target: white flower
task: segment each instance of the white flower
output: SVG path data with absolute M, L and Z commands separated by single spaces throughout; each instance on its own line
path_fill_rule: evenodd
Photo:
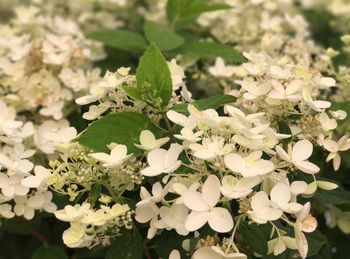
M 111 220 L 112 220 L 120 216 L 129 210 L 130 210 L 129 206 L 126 204 L 122 205 L 117 203 L 118 204 L 114 204 L 112 207 L 108 207 L 104 205 L 101 205 L 101 209 L 105 211 L 106 213 L 106 217 L 108 221 Z
M 0 216 L 8 219 L 11 218 L 12 218 L 16 215 L 12 212 L 12 206 L 8 204 L 0 204 Z
M 167 62 L 169 70 L 170 70 L 172 82 L 173 87 L 173 91 L 175 91 L 179 89 L 184 83 L 183 82 L 184 77 L 185 79 L 185 74 L 183 68 L 177 64 L 175 59 L 173 59 L 169 62 Z
M 247 92 L 245 93 L 244 93 L 243 97 L 248 100 L 252 100 L 258 97 L 265 95 L 269 92 L 271 88 L 270 84 L 266 83 L 263 83 L 259 84 L 258 82 L 254 81 L 254 79 L 250 77 L 246 77 L 241 83 L 241 87 Z
M 76 43 L 71 37 L 67 36 L 59 36 L 52 34 L 47 34 L 43 42 L 42 46 L 43 58 L 43 62 L 47 64 L 60 65 L 64 64 L 69 62 L 73 51 L 77 48 Z
M 87 120 L 94 120 L 98 118 L 102 114 L 110 108 L 111 104 L 108 102 L 104 102 L 98 105 L 90 105 L 89 107 L 89 111 L 84 113 L 82 117 Z
M 81 222 L 83 224 L 97 226 L 101 226 L 105 224 L 106 224 L 107 220 L 106 214 L 104 210 L 102 209 L 100 209 L 95 211 L 91 210 L 87 211 L 86 214 L 82 217 Z
M 302 99 L 302 95 L 299 92 L 302 87 L 304 83 L 304 81 L 299 79 L 296 79 L 292 81 L 285 87 L 279 82 L 274 80 L 273 82 L 272 80 L 273 88 L 268 95 L 268 98 L 282 100 L 287 99 L 285 100 L 294 101 L 298 101 Z
M 330 119 L 327 113 L 323 112 L 319 115 L 318 119 L 324 131 L 329 131 L 335 129 L 337 126 L 337 121 L 334 119 Z
M 29 191 L 29 188 L 22 185 L 21 182 L 22 177 L 18 175 L 13 175 L 9 176 L 3 173 L 0 173 L 0 187 L 2 194 L 6 197 L 12 198 L 15 195 L 22 196 L 26 195 Z
M 90 156 L 103 163 L 103 166 L 107 168 L 113 168 L 121 166 L 124 162 L 132 156 L 132 154 L 127 155 L 127 146 L 118 144 L 114 146 L 109 155 L 105 153 L 101 152 L 95 153 L 91 153 Z
M 333 160 L 333 168 L 336 172 L 339 169 L 341 161 L 341 158 L 339 154 L 340 151 L 345 151 L 350 149 L 350 139 L 347 137 L 349 136 L 342 136 L 344 137 L 340 138 L 338 142 L 336 142 L 330 139 L 327 139 L 323 141 L 323 147 L 331 153 L 327 156 L 326 161 L 328 162 L 331 160 Z
M 3 154 L 0 154 L 0 166 L 6 168 L 9 175 L 17 174 L 22 175 L 28 175 L 29 172 L 33 169 L 34 165 L 33 163 L 26 159 L 15 158 L 9 157 Z
M 90 204 L 88 203 L 83 203 L 82 205 L 78 204 L 74 205 L 74 207 L 70 205 L 66 205 L 64 209 L 55 211 L 54 213 L 56 217 L 57 218 L 62 221 L 69 222 L 77 221 L 77 222 L 81 220 L 81 219 L 90 209 Z
M 220 248 L 213 246 L 211 247 L 204 247 L 197 250 L 195 252 L 191 258 L 192 259 L 247 259 L 247 257 L 245 254 L 241 253 L 227 253 L 223 252 Z
M 64 244 L 71 248 L 76 248 L 88 246 L 91 244 L 92 240 L 94 237 L 94 235 L 88 234 L 87 235 L 86 230 L 84 226 L 77 222 L 73 222 L 75 223 L 71 223 L 71 227 L 64 231 L 63 236 L 63 240 Z
M 317 100 L 313 100 L 313 99 L 310 94 L 305 88 L 302 92 L 302 95 L 305 102 L 314 110 L 318 112 L 322 112 L 323 111 L 331 106 L 331 103 L 327 101 Z
M 304 259 L 306 258 L 308 251 L 308 243 L 306 238 L 303 232 L 307 232 L 308 233 L 312 232 L 316 229 L 317 225 L 317 220 L 309 214 L 311 206 L 309 201 L 308 203 L 304 204 L 303 209 L 298 213 L 296 222 L 294 226 L 295 237 L 297 245 L 298 250 L 301 257 Z
M 251 177 L 244 177 L 240 179 L 237 178 L 231 175 L 227 175 L 223 177 L 222 181 L 222 185 L 220 189 L 223 196 L 224 196 L 230 199 L 238 199 L 246 196 L 252 192 L 253 190 L 252 188 L 257 185 L 262 181 L 260 177 L 259 176 Z
M 311 142 L 308 140 L 301 140 L 294 144 L 293 148 L 289 145 L 288 149 L 288 153 L 281 148 L 280 146 L 276 146 L 276 150 L 279 156 L 284 160 L 292 164 L 298 168 L 300 170 L 305 173 L 312 174 L 318 173 L 320 169 L 319 167 L 312 163 L 306 160 L 311 156 L 313 150 L 313 146 Z
M 53 196 L 51 192 L 47 191 L 48 192 L 37 192 L 32 196 L 29 197 L 25 196 L 15 196 L 14 200 L 16 204 L 14 207 L 14 211 L 17 216 L 22 216 L 29 220 L 33 218 L 34 216 L 35 210 L 45 210 L 46 212 L 53 213 L 57 208 L 55 204 L 51 202 Z
M 16 114 L 16 112 L 14 108 L 7 106 L 4 102 L 0 100 L 0 111 L 1 109 L 0 118 L 0 133 L 3 132 L 10 135 L 14 130 L 14 129 L 18 128 L 22 126 L 22 122 L 18 121 L 15 120 Z
M 196 143 L 194 144 L 190 144 L 189 147 L 194 151 L 193 156 L 200 159 L 205 160 L 212 160 L 221 155 L 225 155 L 232 151 L 234 145 L 230 144 L 225 144 L 224 140 L 223 138 L 219 138 L 211 139 L 206 138 L 202 140 L 202 145 Z
M 23 186 L 30 188 L 39 188 L 39 186 L 41 190 L 46 190 L 47 188 L 47 182 L 46 182 L 51 175 L 51 171 L 41 166 L 35 166 L 34 171 L 35 175 L 28 176 L 22 179 L 21 182 Z
M 181 162 L 178 158 L 183 149 L 181 145 L 177 144 L 171 144 L 169 150 L 161 149 L 155 149 L 149 152 L 147 158 L 147 159 L 149 166 L 141 170 L 141 174 L 145 175 L 146 176 L 155 176 L 159 175 L 163 173 L 169 173 L 173 172 L 181 166 Z
M 197 119 L 192 115 L 191 115 L 188 117 L 182 114 L 172 110 L 169 110 L 166 115 L 167 115 L 168 119 L 174 123 L 186 128 L 192 129 L 196 127 L 198 123 Z
M 272 253 L 276 256 L 280 255 L 282 253 L 286 250 L 286 248 L 295 250 L 297 247 L 296 241 L 294 238 L 287 236 L 280 236 L 276 238 L 269 241 L 268 240 L 267 246 L 268 244 L 268 253 L 266 254 L 270 254 Z
M 259 224 L 264 224 L 268 222 L 269 221 L 273 221 L 279 219 L 282 215 L 283 214 L 282 210 L 273 207 L 273 204 L 269 199 L 266 193 L 262 191 L 260 191 L 255 194 L 252 198 L 251 203 L 251 209 L 253 209 L 246 212 L 251 216 L 252 220 Z
M 79 105 L 85 105 L 96 101 L 102 98 L 108 93 L 108 89 L 100 86 L 95 85 L 90 88 L 90 94 L 78 98 L 74 101 Z
M 282 210 L 289 213 L 295 213 L 299 212 L 302 208 L 302 205 L 299 204 L 294 202 L 290 202 L 290 201 L 292 197 L 290 188 L 287 184 L 281 183 L 277 183 L 272 189 L 270 195 L 274 206 L 281 209 Z M 306 185 L 304 189 L 305 191 L 306 189 Z
M 191 143 L 197 142 L 202 139 L 200 137 L 203 133 L 203 131 L 198 131 L 194 133 L 192 129 L 188 128 L 184 128 L 179 132 L 182 134 L 175 134 L 174 137 L 176 137 L 178 139 Z
M 188 215 L 188 209 L 185 205 L 181 204 L 173 204 L 171 208 L 164 206 L 162 206 L 159 210 L 159 216 L 162 219 L 155 223 L 155 225 L 157 228 L 161 229 L 163 225 L 168 229 L 175 229 L 178 234 L 184 236 L 188 235 L 189 231 L 186 229 L 184 224 L 186 219 Z M 158 226 L 160 223 L 159 228 Z
M 197 230 L 201 227 L 208 222 L 209 226 L 215 231 L 221 233 L 225 233 L 230 231 L 233 227 L 233 220 L 231 215 L 226 208 L 218 207 L 214 206 L 219 202 L 220 196 L 220 182 L 218 178 L 214 175 L 210 175 L 204 183 L 202 189 L 202 193 L 189 189 L 185 191 L 182 195 L 183 202 L 188 208 L 192 210 L 186 220 L 185 224 L 185 228 L 189 231 L 193 231 Z
M 60 101 L 53 103 L 46 107 L 41 108 L 39 112 L 41 115 L 48 116 L 48 117 L 51 116 L 56 120 L 58 120 L 62 118 L 63 117 L 63 113 L 62 110 L 64 106 L 64 101 L 60 100 L 62 101 Z
M 219 57 L 217 57 L 215 61 L 215 65 L 211 67 L 208 68 L 209 73 L 213 75 L 215 77 L 230 77 L 234 74 L 235 70 L 235 67 L 230 65 L 226 66 L 224 61 L 223 58 Z
M 274 163 L 270 161 L 261 159 L 262 153 L 261 151 L 255 151 L 251 153 L 246 157 L 242 157 L 240 154 L 234 153 L 229 154 L 224 157 L 225 164 L 231 171 L 242 174 L 243 177 L 252 177 L 266 174 L 274 170 Z
M 169 141 L 170 138 L 168 137 L 157 139 L 156 139 L 154 135 L 151 131 L 147 130 L 143 130 L 140 135 L 140 141 L 141 145 L 137 144 L 135 144 L 135 146 L 141 149 L 148 151 L 158 148 L 159 148 Z

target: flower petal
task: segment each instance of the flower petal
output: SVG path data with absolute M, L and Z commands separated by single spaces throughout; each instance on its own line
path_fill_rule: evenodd
M 210 227 L 217 232 L 221 233 L 225 233 L 230 231 L 233 227 L 234 223 L 231 215 L 227 209 L 219 207 L 215 207 L 209 214 L 208 222 Z
M 219 179 L 214 175 L 210 175 L 206 180 L 203 185 L 202 190 L 202 195 L 203 199 L 209 206 L 213 207 L 216 205 L 220 198 L 220 187 L 221 185 Z

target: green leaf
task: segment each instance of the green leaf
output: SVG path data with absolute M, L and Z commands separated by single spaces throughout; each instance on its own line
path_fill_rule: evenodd
M 225 104 L 232 103 L 236 101 L 236 97 L 229 95 L 217 95 L 212 97 L 204 99 L 199 100 L 192 103 L 195 106 L 200 110 L 211 109 L 209 108 L 216 109 Z M 187 111 L 188 103 L 184 103 L 176 105 L 170 109 L 181 113 L 188 114 L 188 109 Z
M 113 142 L 126 145 L 128 148 L 128 153 L 136 153 L 141 151 L 133 145 L 135 143 L 139 143 L 139 138 L 141 131 L 147 129 L 153 132 L 156 136 L 160 136 L 162 132 L 160 128 L 156 127 L 149 118 L 142 114 L 129 112 L 118 113 L 110 114 L 94 122 L 74 140 L 89 148 L 99 152 L 109 152 L 107 145 Z
M 139 88 L 131 86 L 123 86 L 123 88 L 122 88 L 126 93 L 128 96 L 135 100 L 141 100 L 141 90 Z
M 37 250 L 36 251 L 32 257 L 32 259 L 68 259 L 68 257 L 63 248 L 56 246 L 50 246 L 44 247 L 45 246 L 41 247 Z
M 100 196 L 101 190 L 101 185 L 99 184 L 94 184 L 91 188 L 89 192 L 88 201 L 90 204 L 94 205 L 97 200 Z
M 324 190 L 323 190 L 319 188 L 316 193 L 315 198 L 321 202 L 325 204 L 332 204 L 336 205 L 345 204 L 350 204 L 350 192 L 339 187 L 338 189 L 328 191 Z
M 141 58 L 136 72 L 136 78 L 137 86 L 141 91 L 141 99 L 146 102 L 155 106 L 163 106 L 167 105 L 171 97 L 172 91 L 172 81 L 170 72 L 167 64 L 165 59 L 160 51 L 155 44 L 152 43 Z
M 232 8 L 229 5 L 220 3 L 214 4 L 209 4 L 208 0 L 168 0 L 166 8 L 167 14 L 168 19 L 172 27 L 180 28 L 185 26 L 191 22 L 195 21 L 196 18 L 201 14 L 205 12 L 220 10 Z
M 132 233 L 126 231 L 122 232 L 120 236 L 113 241 L 108 251 L 107 252 L 105 259 L 118 259 L 116 258 L 125 259 L 142 259 L 143 257 L 142 237 L 141 236 L 137 229 L 134 229 Z
M 327 237 L 323 235 L 320 231 L 316 230 L 314 232 L 310 233 L 305 233 L 306 238 L 308 242 L 309 249 L 308 252 L 308 256 L 312 256 L 317 255 L 322 247 L 328 243 Z
M 126 51 L 132 52 L 136 52 L 141 51 L 147 48 L 147 43 L 143 36 L 137 33 L 126 30 L 102 30 L 93 32 L 87 34 L 87 37 L 103 43 L 108 46 Z
M 155 258 L 162 258 L 167 259 L 172 250 L 176 249 L 182 254 L 183 250 L 182 247 L 182 243 L 185 238 L 183 236 L 179 236 L 176 232 L 172 230 L 173 231 L 166 231 L 162 232 L 159 236 L 157 236 L 155 243 L 155 250 L 158 256 L 158 257 Z M 183 254 L 181 258 L 185 258 Z
M 155 23 L 148 21 L 146 21 L 144 25 L 144 31 L 145 35 L 149 42 L 153 42 L 162 50 L 168 51 L 176 48 L 182 45 L 185 41 L 181 36 L 160 26 Z
M 238 62 L 236 63 L 241 63 L 245 61 L 244 57 L 232 47 L 227 45 L 211 42 L 186 42 L 180 47 L 175 51 L 180 54 L 186 54 L 195 56 L 199 58 L 215 59 L 217 57 L 221 57 L 227 61 Z
M 241 222 L 239 226 L 239 230 L 245 244 L 253 251 L 258 253 L 262 255 L 266 255 L 268 250 L 267 245 L 267 240 L 263 232 L 259 227 L 258 225 L 254 224 L 249 224 L 245 222 Z

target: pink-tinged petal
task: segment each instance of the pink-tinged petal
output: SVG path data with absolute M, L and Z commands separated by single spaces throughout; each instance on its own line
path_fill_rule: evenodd
M 181 256 L 178 250 L 173 250 L 170 254 L 168 259 L 181 259 Z
M 317 219 L 309 214 L 302 220 L 302 231 L 308 233 L 310 233 L 316 230 L 318 224 Z
M 284 161 L 291 162 L 291 160 L 288 154 L 282 147 L 278 146 L 276 146 L 276 148 L 275 148 L 277 153 Z
M 202 212 L 192 211 L 188 216 L 185 222 L 185 228 L 189 231 L 195 231 L 199 229 L 204 226 L 207 222 L 209 217 L 209 212 Z
M 327 140 L 324 140 L 323 144 L 324 148 L 330 152 L 338 152 L 338 145 L 335 141 L 330 139 L 325 139 Z
M 306 161 L 299 161 L 294 163 L 294 165 L 300 170 L 305 173 L 311 174 L 315 174 L 319 172 L 320 170 L 320 168 L 316 165 L 310 162 Z
M 294 80 L 290 83 L 287 85 L 286 90 L 286 94 L 289 95 L 295 94 L 298 90 L 299 91 L 302 86 L 303 86 L 304 82 L 303 80 L 297 79 L 295 80 Z
M 349 149 L 350 149 L 350 138 L 349 140 L 348 136 L 344 135 L 346 136 L 343 136 L 343 137 L 339 139 L 338 143 L 339 149 L 339 151 L 345 151 Z
M 302 161 L 307 159 L 311 156 L 313 151 L 313 147 L 312 143 L 308 140 L 300 140 L 293 146 L 292 157 L 292 161 L 295 162 Z
M 307 257 L 308 249 L 308 244 L 305 235 L 300 231 L 296 231 L 295 233 L 295 237 L 299 253 L 302 258 L 303 259 L 305 259 Z
M 243 158 L 238 154 L 234 153 L 230 153 L 224 157 L 224 162 L 225 164 L 231 171 L 240 173 L 241 172 L 242 172 L 245 167 L 245 162 L 244 158 Z
M 209 213 L 208 223 L 210 227 L 214 230 L 219 233 L 224 233 L 228 232 L 232 230 L 234 223 L 231 215 L 226 208 L 216 207 Z
M 201 193 L 193 190 L 187 190 L 182 194 L 182 198 L 185 205 L 190 209 L 196 211 L 200 211 L 200 212 L 204 211 L 208 209 L 208 206 L 205 201 L 204 201 Z
M 216 205 L 220 198 L 220 187 L 221 185 L 219 179 L 214 175 L 210 175 L 206 180 L 203 185 L 202 190 L 202 195 L 203 199 L 209 206 L 213 207 Z
M 337 153 L 333 159 L 333 167 L 334 171 L 337 171 L 340 167 L 341 162 L 341 158 L 339 154 Z

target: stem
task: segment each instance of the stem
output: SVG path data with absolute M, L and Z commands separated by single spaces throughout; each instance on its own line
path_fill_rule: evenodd
M 46 248 L 48 245 L 48 241 L 46 237 L 38 230 L 33 227 L 29 222 L 22 218 L 16 218 L 16 222 L 17 221 L 21 224 L 25 226 L 30 232 L 30 233 L 43 243 L 43 244 Z
M 143 248 L 144 254 L 147 259 L 151 259 L 153 258 L 148 247 L 147 246 L 147 238 L 143 244 Z
M 165 114 L 162 114 L 162 118 L 163 118 L 166 124 L 167 129 L 171 136 L 172 141 L 176 142 L 176 140 L 174 136 L 173 128 L 171 127 L 170 122 Z
M 108 184 L 106 183 L 101 183 L 107 190 L 115 202 L 117 202 L 119 199 L 119 197 L 115 195 L 113 188 Z

